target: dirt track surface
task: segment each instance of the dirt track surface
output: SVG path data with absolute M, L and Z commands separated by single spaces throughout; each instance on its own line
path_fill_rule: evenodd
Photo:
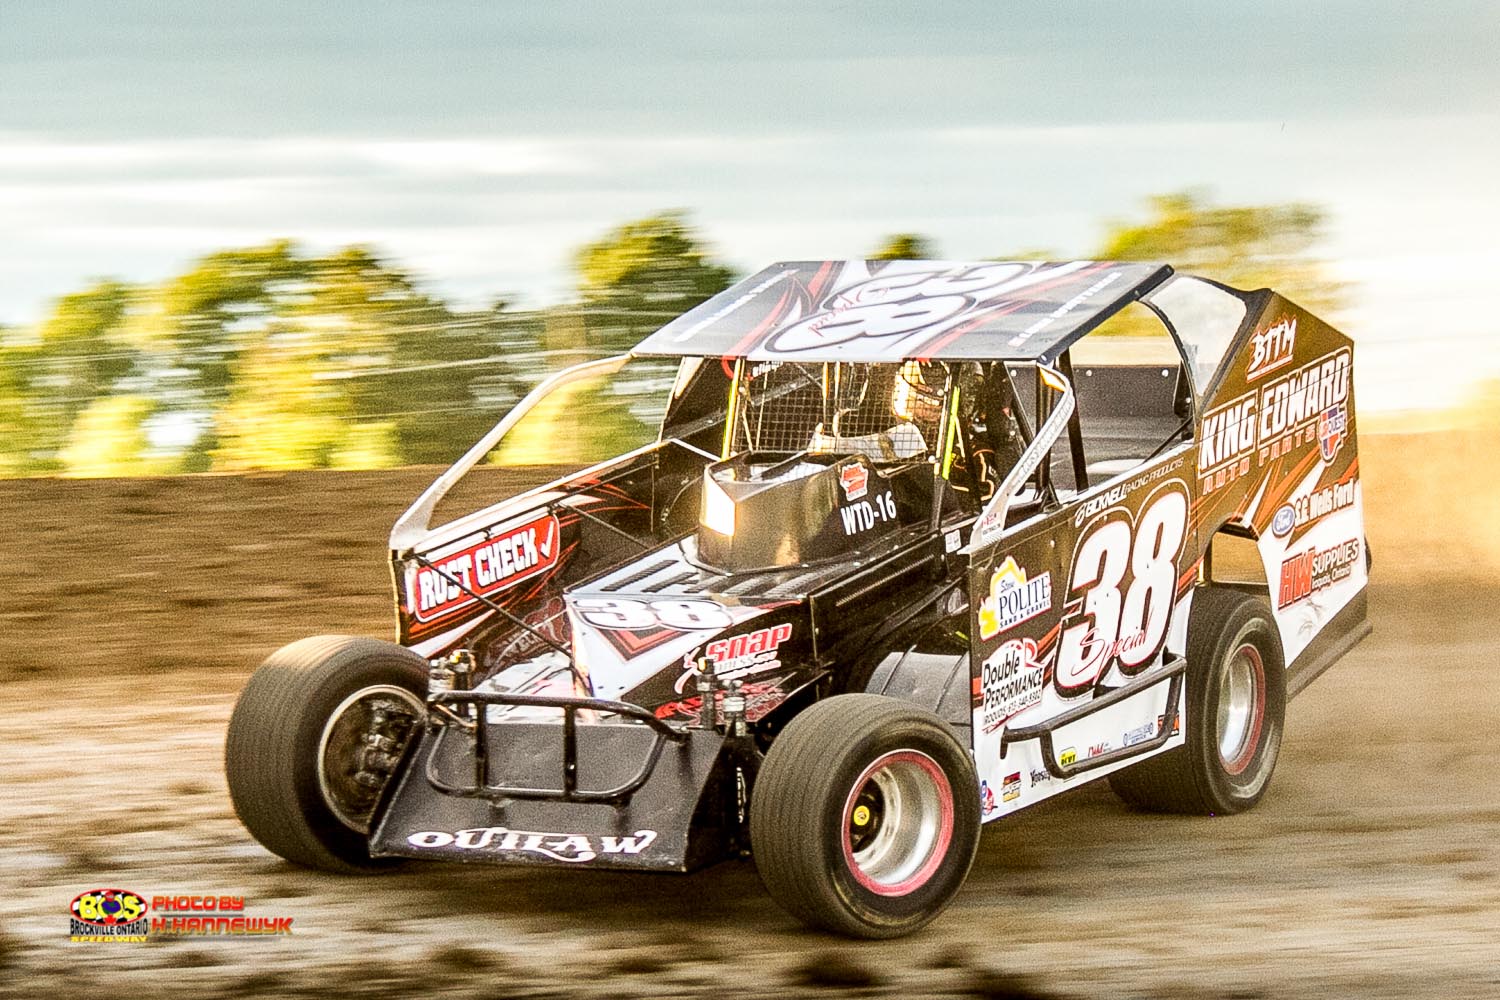
M 770 903 L 750 864 L 727 864 L 687 877 L 429 866 L 364 880 L 303 872 L 262 851 L 234 821 L 221 771 L 222 736 L 235 694 L 255 662 L 281 640 L 317 631 L 388 631 L 381 543 L 390 522 L 428 473 L 204 479 L 188 483 L 0 483 L 0 514 L 11 527 L 0 564 L 12 600 L 0 616 L 9 662 L 1 676 L 0 865 L 10 878 L 0 898 L 0 996 L 590 996 L 805 995 L 1143 997 L 1500 997 L 1500 781 L 1500 687 L 1493 683 L 1500 587 L 1414 578 L 1397 530 L 1375 538 L 1374 635 L 1292 704 L 1282 761 L 1268 796 L 1254 813 L 1227 819 L 1168 818 L 1131 813 L 1097 784 L 987 828 L 973 874 L 951 909 L 926 931 L 900 942 L 856 944 L 804 931 Z M 67 904 L 80 891 L 105 886 L 153 894 L 244 895 L 250 916 L 292 916 L 288 938 L 212 939 L 92 946 L 67 942 Z

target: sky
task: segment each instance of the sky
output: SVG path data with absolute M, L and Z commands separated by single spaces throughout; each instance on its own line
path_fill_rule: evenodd
M 688 208 L 719 256 L 747 273 L 772 260 L 859 256 L 896 230 L 926 233 L 951 260 L 1046 248 L 1063 257 L 1088 255 L 1110 221 L 1141 218 L 1148 195 L 1199 186 L 1226 204 L 1314 201 L 1329 212 L 1323 253 L 1356 291 L 1339 321 L 1360 343 L 1361 402 L 1387 409 L 1443 404 L 1459 393 L 1443 363 L 1463 350 L 1465 376 L 1500 373 L 1500 326 L 1490 318 L 1490 286 L 1500 269 L 1500 7 L 1490 2 L 1152 3 L 865 2 L 728 4 L 713 2 L 307 4 L 265 0 L 255 4 L 0 2 L 0 323 L 28 323 L 92 276 L 159 281 L 206 251 L 289 236 L 317 249 L 368 242 L 447 296 L 469 305 L 498 296 L 537 306 L 567 297 L 571 250 L 622 221 L 666 208 Z

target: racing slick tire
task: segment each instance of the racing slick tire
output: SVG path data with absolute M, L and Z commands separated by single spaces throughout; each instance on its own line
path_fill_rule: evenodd
M 1279 632 L 1264 600 L 1239 590 L 1204 586 L 1194 593 L 1188 632 L 1186 735 L 1184 745 L 1108 776 L 1112 789 L 1126 803 L 1148 811 L 1207 815 L 1239 813 L 1255 805 L 1266 791 L 1277 760 L 1283 732 L 1286 697 L 1286 674 Z
M 855 937 L 888 938 L 912 932 L 932 920 L 948 903 L 966 878 L 978 845 L 981 818 L 977 776 L 966 748 L 939 717 L 900 700 L 869 694 L 848 694 L 826 698 L 797 715 L 775 739 L 758 773 L 750 799 L 751 848 L 760 875 L 773 900 L 805 923 Z
M 389 867 L 396 859 L 372 858 L 368 849 L 369 819 L 388 776 L 424 717 L 427 664 L 421 657 L 397 645 L 373 639 L 344 636 L 320 636 L 294 642 L 273 653 L 252 676 L 237 701 L 229 723 L 225 749 L 225 769 L 234 810 L 247 830 L 267 849 L 296 865 L 352 874 Z

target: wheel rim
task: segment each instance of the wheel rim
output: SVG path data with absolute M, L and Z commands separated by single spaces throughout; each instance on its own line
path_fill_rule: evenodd
M 1266 684 L 1263 662 L 1258 650 L 1253 644 L 1244 643 L 1222 662 L 1220 669 L 1216 732 L 1219 756 L 1225 771 L 1233 776 L 1243 773 L 1253 760 L 1259 745 L 1265 710 Z
M 946 775 L 933 758 L 913 749 L 888 752 L 867 766 L 854 782 L 843 811 L 842 840 L 845 862 L 858 884 L 881 896 L 905 896 L 928 882 L 943 860 L 952 837 L 954 821 L 953 791 Z
M 360 833 L 369 833 L 371 816 L 385 783 L 405 747 L 415 721 L 424 713 L 424 703 L 415 693 L 396 685 L 375 685 L 354 691 L 330 715 L 319 740 L 317 763 L 318 784 L 325 804 L 342 824 Z

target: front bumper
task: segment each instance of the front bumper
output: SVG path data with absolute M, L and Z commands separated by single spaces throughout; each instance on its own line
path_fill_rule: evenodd
M 685 872 L 734 854 L 741 844 L 743 771 L 753 766 L 753 749 L 712 729 L 678 729 L 662 723 L 637 706 L 583 698 L 544 698 L 464 691 L 441 694 L 436 701 L 449 705 L 475 704 L 471 719 L 486 719 L 482 706 L 493 704 L 530 704 L 562 710 L 562 722 L 477 722 L 467 730 L 452 722 L 429 724 L 411 746 L 386 795 L 369 843 L 372 855 L 505 864 L 539 864 Z M 637 718 L 640 724 L 577 724 L 576 713 L 599 712 Z

